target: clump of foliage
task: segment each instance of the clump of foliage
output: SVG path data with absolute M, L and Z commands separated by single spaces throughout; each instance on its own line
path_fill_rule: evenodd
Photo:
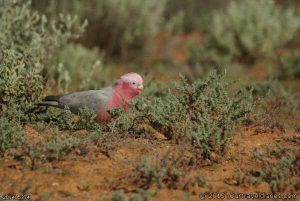
M 146 158 L 147 159 L 143 159 L 140 163 L 136 165 L 135 170 L 138 174 L 138 181 L 142 183 L 141 186 L 144 188 L 149 188 L 152 184 L 156 185 L 156 187 L 160 188 L 165 187 L 172 188 L 176 188 L 177 184 L 181 178 L 182 176 L 182 172 L 171 164 L 173 162 L 169 159 L 163 159 L 160 161 L 152 161 Z
M 1 22 L 0 27 L 1 31 L 0 36 L 0 101 L 2 108 L 9 103 L 13 102 L 20 105 L 30 104 L 38 99 L 42 91 L 44 84 L 44 80 L 42 75 L 42 71 L 45 66 L 44 64 L 52 50 L 64 43 L 69 39 L 77 38 L 84 29 L 84 25 L 78 25 L 75 18 L 67 17 L 61 15 L 57 21 L 49 22 L 46 17 L 30 9 L 30 1 L 24 0 L 14 0 L 12 1 L 0 0 L 0 12 Z
M 104 197 L 103 196 L 102 201 L 125 201 L 126 199 L 125 195 L 123 191 L 115 191 L 111 196 L 111 198 Z
M 241 185 L 250 185 L 248 184 L 254 185 L 262 181 L 261 180 L 261 179 L 254 176 L 260 174 L 254 171 L 250 171 L 238 169 L 231 178 L 226 179 L 225 182 L 226 183 L 230 185 L 240 186 Z
M 274 1 L 257 0 L 259 1 L 232 1 L 224 12 L 217 12 L 213 14 L 211 23 L 207 31 L 207 39 L 203 46 L 195 46 L 191 51 L 191 59 L 196 67 L 215 66 L 226 63 L 235 62 L 249 64 L 253 63 L 259 59 L 270 58 L 275 49 L 282 46 L 292 39 L 294 35 L 299 28 L 300 27 L 299 18 L 295 13 L 294 8 L 283 8 L 279 5 L 275 5 Z
M 151 200 L 148 198 L 150 197 L 154 194 L 152 192 L 145 190 L 139 190 L 139 192 L 137 193 L 135 193 L 125 196 L 125 193 L 122 191 L 114 191 L 111 196 L 110 198 L 109 198 L 105 196 L 102 199 L 102 201 L 126 201 L 124 200 L 133 201 L 147 201 Z
M 24 134 L 21 126 L 18 124 L 13 120 L 6 117 L 1 116 L 0 119 L 0 153 L 2 153 L 6 151 L 7 149 L 15 147 L 21 145 L 24 141 Z
M 88 19 L 90 23 L 88 33 L 91 33 L 85 37 L 89 46 L 93 46 L 97 44 L 104 49 L 108 55 L 121 55 L 125 60 L 128 56 L 128 50 L 137 49 L 142 50 L 150 37 L 159 32 L 165 23 L 164 12 L 167 0 L 139 1 L 141 0 L 117 0 L 113 1 L 109 0 L 93 0 L 88 2 L 83 0 L 81 1 L 64 1 L 56 0 L 49 2 L 47 11 L 49 15 L 56 16 L 59 12 L 76 14 L 82 19 Z M 35 1 L 36 7 L 40 7 L 41 10 L 44 9 L 45 4 Z
M 30 164 L 28 164 L 31 169 L 36 169 L 40 163 L 62 160 L 73 150 L 83 144 L 80 139 L 70 135 L 70 134 L 65 135 L 58 132 L 58 130 L 51 130 L 52 132 L 48 136 L 44 136 L 42 141 L 41 139 L 37 144 L 32 144 L 27 142 L 23 144 L 21 151 L 13 151 L 9 154 L 16 159 L 22 161 L 26 163 L 26 158 L 30 159 Z
M 76 128 L 86 129 L 90 131 L 98 131 L 100 130 L 100 126 L 99 125 L 95 120 L 95 119 L 97 115 L 94 111 L 87 108 L 82 108 L 80 111 L 80 118 L 78 122 L 76 124 Z
M 50 125 L 56 126 L 60 129 L 67 129 L 71 130 L 75 128 L 74 124 L 72 123 L 72 119 L 74 116 L 68 108 L 66 108 L 63 110 L 58 110 L 54 108 L 47 108 L 47 110 L 39 111 L 32 111 L 36 113 L 34 113 L 29 115 L 30 117 L 30 121 L 33 123 L 41 122 L 46 123 Z
M 284 80 L 292 78 L 295 79 L 300 79 L 300 52 L 298 51 L 294 52 L 290 53 L 292 54 L 285 55 L 279 58 L 279 68 L 276 74 L 278 78 Z
M 80 144 L 80 140 L 77 138 L 70 136 L 63 136 L 61 137 L 56 137 L 52 139 L 48 142 L 43 145 L 42 144 L 43 152 L 46 160 L 47 159 L 48 161 L 55 160 L 59 160 L 61 159 L 75 147 L 79 145 Z
M 299 154 L 298 151 L 294 152 L 291 150 L 278 146 L 274 148 L 268 148 L 266 154 L 256 154 L 256 157 L 258 157 L 262 163 L 262 168 L 257 175 L 261 181 L 264 181 L 268 183 L 273 193 L 278 192 L 282 192 L 289 188 L 296 188 L 297 182 L 295 178 L 300 176 L 299 161 L 297 154 Z
M 169 150 L 162 155 L 150 156 L 146 157 L 134 164 L 133 173 L 133 182 L 143 189 L 156 188 L 181 189 L 188 192 L 191 188 L 206 187 L 208 184 L 206 178 L 200 175 L 194 176 L 187 175 L 183 173 L 190 171 L 191 165 L 191 161 L 190 154 L 186 155 L 184 149 L 181 149 L 181 151 L 175 150 Z
M 234 175 L 232 179 L 228 179 L 225 183 L 232 185 L 254 185 L 258 184 L 262 182 L 266 182 L 270 188 L 273 193 L 280 192 L 297 190 L 300 182 L 298 178 L 300 174 L 299 161 L 299 151 L 295 149 L 291 149 L 286 147 L 281 146 L 277 143 L 276 147 L 267 147 L 262 150 L 257 148 L 254 153 L 254 158 L 258 160 L 261 165 L 259 169 L 249 170 L 238 170 Z
M 131 197 L 129 201 L 149 201 L 151 196 L 155 195 L 154 194 L 154 193 L 148 190 L 144 190 L 143 189 L 139 190 L 139 192 L 132 195 L 131 196 Z
M 30 114 L 30 119 L 32 123 L 35 122 L 43 122 L 51 125 L 56 126 L 60 129 L 65 130 L 72 130 L 85 129 L 89 131 L 100 131 L 100 126 L 95 120 L 96 115 L 94 111 L 87 108 L 82 108 L 79 113 L 80 118 L 79 116 L 78 120 L 72 112 L 67 107 L 63 109 L 64 110 L 53 108 L 49 108 L 36 114 Z
M 144 123 L 148 124 L 157 131 L 164 134 L 165 136 L 178 142 L 186 142 L 192 145 L 195 149 L 199 156 L 210 157 L 211 152 L 215 152 L 224 153 L 228 144 L 232 131 L 237 124 L 245 119 L 248 113 L 252 112 L 254 102 L 253 102 L 251 89 L 241 89 L 231 93 L 229 89 L 233 83 L 230 84 L 225 82 L 223 76 L 219 74 L 213 73 L 204 80 L 198 80 L 190 84 L 184 79 L 173 88 L 169 88 L 164 97 L 142 97 L 134 103 L 132 109 L 121 113 L 120 117 L 110 124 L 110 128 L 119 132 L 117 133 L 123 133 L 129 131 L 129 133 L 140 134 L 147 132 L 145 129 L 141 129 L 137 125 Z
M 270 80 L 260 82 L 252 83 L 251 85 L 253 88 L 253 95 L 259 100 L 260 104 L 257 104 L 257 111 L 253 119 L 257 123 L 272 128 L 278 128 L 282 130 L 286 128 L 295 128 L 299 127 L 298 119 L 300 118 L 299 114 L 297 112 L 300 107 L 299 101 L 298 101 L 296 96 L 285 86 L 276 79 L 268 79 Z
M 63 90 L 60 92 L 65 92 L 69 90 L 69 86 L 79 85 L 79 88 L 82 90 L 99 87 L 99 83 L 96 82 L 95 78 L 95 74 L 101 72 L 101 76 L 105 78 L 105 70 L 101 64 L 102 56 L 100 52 L 97 48 L 92 49 L 88 49 L 79 44 L 69 43 L 61 48 L 55 52 L 48 65 L 47 72 L 49 77 L 57 86 L 57 88 Z
M 179 0 L 169 0 L 167 6 L 165 14 L 168 17 L 179 11 L 183 11 L 184 12 L 184 16 L 182 20 L 182 28 L 184 32 L 191 32 L 205 29 L 205 27 L 209 26 L 208 19 L 209 21 L 209 13 L 218 9 L 222 8 L 228 4 L 230 0 L 225 0 L 221 1 L 217 0 L 187 0 L 183 1 Z

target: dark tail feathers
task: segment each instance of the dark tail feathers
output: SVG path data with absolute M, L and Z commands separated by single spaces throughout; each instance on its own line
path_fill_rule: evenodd
M 58 96 L 50 95 L 51 96 L 47 96 L 41 101 L 54 101 L 58 102 L 60 97 L 62 96 Z
M 40 106 L 47 106 L 60 107 L 58 101 L 59 103 L 59 98 L 62 96 L 48 96 L 46 97 L 40 102 L 35 105 Z

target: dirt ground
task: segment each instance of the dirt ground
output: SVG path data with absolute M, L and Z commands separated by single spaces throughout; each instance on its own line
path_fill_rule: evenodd
M 27 194 L 31 196 L 31 200 L 86 200 L 101 200 L 103 195 L 109 195 L 112 191 L 121 189 L 126 193 L 135 192 L 138 187 L 138 183 L 133 181 L 131 176 L 134 161 L 140 160 L 146 155 L 151 155 L 155 156 L 177 146 L 176 144 L 172 144 L 168 141 L 152 142 L 151 139 L 131 138 L 121 143 L 119 147 L 113 150 L 108 154 L 99 153 L 95 145 L 90 145 L 86 154 L 80 154 L 80 150 L 76 150 L 62 161 L 40 164 L 38 168 L 32 170 L 26 165 L 7 156 L 1 159 L 0 164 L 0 189 L 3 194 Z M 204 192 L 219 192 L 223 193 L 236 192 L 251 193 L 260 192 L 271 193 L 269 185 L 264 182 L 258 185 L 236 185 L 233 176 L 238 170 L 254 170 L 260 168 L 258 162 L 253 157 L 253 151 L 257 149 L 277 143 L 287 147 L 292 146 L 300 146 L 286 139 L 299 138 L 300 133 L 292 131 L 266 131 L 257 127 L 248 127 L 239 129 L 233 138 L 227 155 L 217 162 L 199 168 L 193 169 L 185 174 L 190 176 L 199 174 L 205 177 L 208 183 L 207 187 L 188 188 L 189 198 L 184 199 L 185 194 L 183 189 L 170 189 L 166 188 L 158 189 L 153 187 L 149 190 L 156 193 L 150 200 L 158 201 L 179 200 L 200 200 L 199 195 Z M 38 141 L 41 136 L 30 126 L 25 126 L 27 140 Z M 291 193 L 299 194 L 300 191 Z

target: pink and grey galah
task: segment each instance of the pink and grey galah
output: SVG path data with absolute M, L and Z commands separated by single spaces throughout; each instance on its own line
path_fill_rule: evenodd
M 110 109 L 121 108 L 126 109 L 130 106 L 128 105 L 135 96 L 139 95 L 143 87 L 143 79 L 139 74 L 135 73 L 130 73 L 123 75 L 110 87 L 103 88 L 98 90 L 90 90 L 86 91 L 74 92 L 69 94 L 58 96 L 48 96 L 36 105 L 43 106 L 50 106 L 54 107 L 63 108 L 68 107 L 72 113 L 78 114 L 80 111 L 80 109 L 87 108 L 93 110 L 97 115 L 95 120 L 99 123 L 108 122 L 111 120 L 111 116 L 107 110 Z

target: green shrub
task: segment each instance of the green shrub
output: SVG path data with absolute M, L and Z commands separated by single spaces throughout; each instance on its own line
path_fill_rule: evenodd
M 280 60 L 279 64 L 280 64 L 278 71 L 276 72 L 276 76 L 280 79 L 284 80 L 292 78 L 295 79 L 300 79 L 300 51 L 295 51 L 297 52 L 292 52 L 291 54 L 285 55 L 279 58 Z
M 251 170 L 239 170 L 235 173 L 233 177 L 228 184 L 233 185 L 239 185 L 243 184 L 252 185 L 256 185 L 262 182 L 266 182 L 270 188 L 273 193 L 297 190 L 297 180 L 300 174 L 299 161 L 297 157 L 299 151 L 296 149 L 292 149 L 285 147 L 287 145 L 281 146 L 277 143 L 276 147 L 267 147 L 263 150 L 257 148 L 254 153 L 254 158 L 259 159 L 260 165 L 259 169 Z
M 56 0 L 54 1 L 50 1 L 48 5 L 48 13 L 55 17 L 59 12 L 76 14 L 82 19 L 88 19 L 90 22 L 90 31 L 88 31 L 89 35 L 86 36 L 86 40 L 89 42 L 88 46 L 93 46 L 96 44 L 105 49 L 106 53 L 109 55 L 121 55 L 123 59 L 128 57 L 128 50 L 133 49 L 142 50 L 150 37 L 159 32 L 165 21 L 163 16 L 166 4 L 166 0 L 141 1 L 139 0 L 98 0 L 86 1 L 82 0 L 64 1 Z M 34 1 L 41 10 L 46 6 L 41 2 Z
M 79 139 L 69 135 L 60 135 L 57 133 L 52 132 L 49 138 L 45 141 L 39 142 L 38 144 L 34 145 L 30 144 L 26 144 L 23 148 L 23 152 L 21 154 L 17 154 L 11 153 L 16 157 L 21 159 L 25 156 L 29 157 L 31 161 L 31 169 L 34 169 L 38 167 L 37 163 L 42 162 L 49 162 L 53 161 L 62 160 L 66 157 L 66 155 L 72 151 L 72 150 L 80 145 L 80 141 Z
M 165 136 L 178 142 L 188 142 L 196 149 L 200 156 L 209 157 L 212 151 L 223 153 L 225 151 L 234 127 L 247 117 L 247 114 L 252 111 L 254 103 L 252 97 L 251 89 L 242 89 L 235 92 L 229 92 L 230 84 L 225 82 L 223 76 L 214 73 L 203 80 L 198 80 L 193 83 L 188 83 L 185 79 L 174 87 L 168 89 L 165 96 L 161 97 L 140 97 L 133 105 L 132 109 L 124 112 L 113 122 L 109 125 L 112 130 L 118 133 L 123 133 L 128 131 L 135 134 L 147 133 L 146 130 L 140 129 L 139 124 L 147 123 L 157 131 L 163 133 Z
M 1 30 L 0 37 L 0 104 L 2 107 L 10 102 L 14 102 L 19 105 L 30 104 L 38 99 L 42 91 L 44 83 L 44 79 L 42 76 L 42 71 L 44 67 L 44 64 L 53 49 L 65 43 L 68 39 L 77 38 L 79 33 L 83 33 L 84 25 L 80 26 L 76 24 L 76 18 L 66 17 L 61 15 L 57 21 L 48 22 L 46 17 L 30 9 L 30 1 L 24 0 L 14 0 L 10 1 L 2 0 L 0 2 L 0 28 Z
M 79 129 L 86 129 L 90 131 L 100 131 L 100 127 L 98 123 L 95 120 L 95 119 L 97 115 L 93 110 L 86 108 L 82 108 L 84 109 L 80 109 L 80 118 L 78 122 L 76 124 L 76 128 Z
M 155 193 L 152 192 L 148 190 L 142 190 L 144 189 L 140 190 L 139 189 L 138 193 L 136 193 L 132 195 L 131 196 L 130 200 L 128 201 L 150 201 L 150 197 L 154 195 Z
M 80 90 L 84 90 L 92 88 L 99 87 L 99 81 L 96 82 L 96 80 L 99 76 L 95 78 L 96 73 L 99 73 L 102 78 L 105 77 L 105 70 L 101 64 L 102 56 L 97 48 L 91 50 L 86 48 L 79 44 L 70 43 L 64 46 L 55 52 L 48 65 L 47 71 L 49 75 L 48 76 L 53 79 L 53 81 L 57 86 L 61 93 L 63 92 L 67 92 L 70 86 L 79 86 Z
M 299 29 L 300 25 L 299 17 L 295 13 L 293 8 L 288 8 L 284 9 L 275 4 L 273 0 L 259 0 L 255 1 L 232 1 L 224 12 L 217 12 L 213 14 L 211 23 L 208 30 L 206 42 L 201 46 L 196 46 L 191 50 L 193 53 L 191 60 L 200 67 L 207 66 L 214 66 L 226 63 L 235 62 L 240 62 L 246 64 L 250 64 L 259 59 L 270 58 L 275 49 L 282 46 L 292 39 L 296 31 Z
M 75 126 L 73 122 L 72 123 L 72 119 L 74 116 L 68 108 L 66 108 L 63 110 L 55 108 L 50 108 L 44 111 L 37 112 L 30 114 L 29 114 L 31 123 L 35 123 L 42 122 L 47 123 L 53 126 L 57 126 L 60 129 L 68 129 L 70 130 L 75 129 Z
M 50 161 L 55 160 L 61 160 L 65 155 L 69 153 L 72 149 L 80 144 L 80 140 L 74 137 L 68 136 L 69 137 L 63 136 L 65 138 L 57 137 L 56 137 L 52 139 L 48 142 L 43 145 L 43 151 L 46 158 L 46 159 Z
M 87 108 L 82 108 L 80 111 L 78 120 L 76 120 L 75 115 L 71 113 L 71 112 L 67 107 L 64 109 L 50 108 L 45 111 L 35 114 L 30 114 L 30 119 L 31 123 L 38 123 L 43 122 L 53 126 L 57 126 L 59 129 L 64 130 L 70 130 L 72 131 L 82 129 L 86 129 L 86 130 L 91 132 L 91 138 L 95 140 L 96 136 L 100 135 L 95 133 L 102 131 L 100 130 L 100 126 L 95 120 L 96 114 L 91 110 Z
M 200 175 L 201 176 L 196 176 L 194 179 L 195 184 L 201 187 L 207 187 L 208 186 L 208 182 L 205 177 L 204 177 Z
M 5 117 L 0 117 L 0 153 L 5 152 L 7 149 L 15 147 L 21 145 L 24 141 L 24 135 L 23 130 L 21 126 L 15 122 Z
M 177 168 L 172 165 L 172 161 L 169 159 L 163 159 L 159 158 L 158 160 L 154 161 L 152 161 L 146 158 L 142 160 L 136 165 L 135 170 L 136 171 L 138 175 L 137 180 L 142 183 L 141 184 L 143 188 L 148 188 L 153 184 L 157 186 L 159 188 L 166 187 L 170 188 L 174 188 L 177 186 L 177 182 L 178 182 L 182 175 L 182 174 Z
M 280 147 L 274 148 L 268 148 L 267 153 L 263 154 L 256 155 L 262 163 L 262 168 L 257 175 L 261 181 L 264 181 L 268 183 L 273 193 L 278 192 L 282 192 L 289 188 L 296 188 L 297 182 L 296 177 L 300 176 L 299 175 L 299 165 L 298 167 L 299 159 L 297 157 L 298 152 L 296 151 L 289 150 L 279 146 Z M 277 160 L 274 160 L 274 156 L 275 158 Z
M 111 196 L 111 198 L 104 197 L 103 196 L 102 201 L 124 201 L 126 200 L 125 193 L 124 195 L 123 191 L 115 191 Z
M 184 0 L 186 1 L 178 0 L 168 0 L 168 3 L 166 8 L 166 12 L 167 17 L 169 17 L 173 15 L 179 11 L 183 11 L 185 15 L 184 16 L 182 20 L 182 29 L 186 32 L 191 32 L 199 30 L 203 30 L 209 26 L 208 19 L 209 21 L 209 13 L 213 12 L 215 10 L 222 8 L 228 4 L 230 0 L 221 0 L 223 1 L 215 0 Z
M 109 198 L 105 196 L 102 199 L 102 201 L 126 201 L 124 200 L 133 201 L 149 201 L 149 197 L 151 197 L 154 193 L 151 192 L 146 190 L 138 190 L 138 193 L 134 193 L 129 195 L 125 195 L 125 194 L 122 190 L 120 191 L 114 191 L 110 197 L 111 198 Z
M 255 122 L 262 125 L 273 129 L 276 128 L 283 130 L 287 128 L 295 128 L 295 129 L 299 128 L 299 121 L 296 119 L 299 119 L 298 109 L 300 108 L 300 104 L 295 94 L 280 82 L 275 79 L 270 79 L 267 81 L 252 83 L 251 85 L 253 88 L 253 94 L 260 102 L 257 106 L 256 111 L 253 118 Z

